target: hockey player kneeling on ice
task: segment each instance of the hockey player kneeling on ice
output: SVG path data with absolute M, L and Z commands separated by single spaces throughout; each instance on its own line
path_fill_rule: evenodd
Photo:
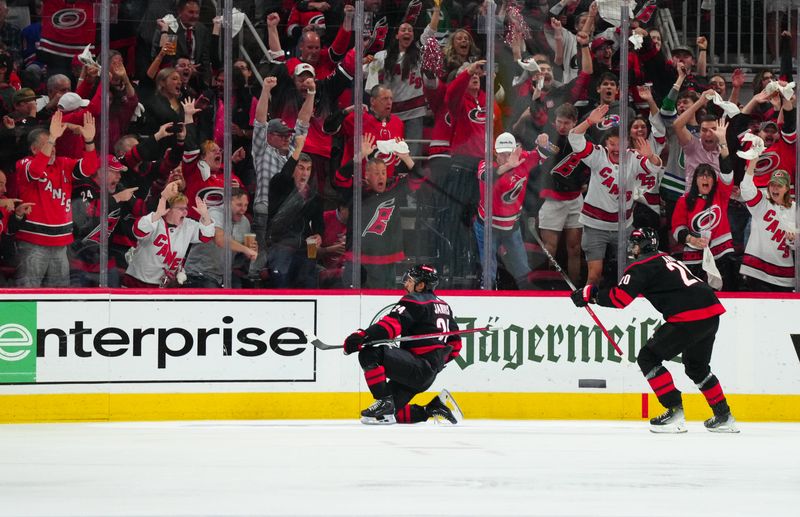
M 576 306 L 581 307 L 593 302 L 606 307 L 624 308 L 641 293 L 663 316 L 665 321 L 639 352 L 637 363 L 660 402 L 668 410 L 663 414 L 650 420 L 652 433 L 681 433 L 686 431 L 681 394 L 675 386 L 671 374 L 661 363 L 681 354 L 686 373 L 704 395 L 713 412 L 713 417 L 705 421 L 704 426 L 711 432 L 738 432 L 720 383 L 710 369 L 710 361 L 720 316 L 725 310 L 710 286 L 693 275 L 686 265 L 666 254 L 658 252 L 658 239 L 656 231 L 650 228 L 634 229 L 629 238 L 628 255 L 633 261 L 626 269 L 617 286 L 601 290 L 590 284 L 573 292 L 571 297 Z
M 403 275 L 403 285 L 407 293 L 388 314 L 366 329 L 353 333 L 344 340 L 344 353 L 348 355 L 357 352 L 369 389 L 376 401 L 368 408 L 362 411 L 362 424 L 418 423 L 433 417 L 455 424 L 461 419 L 461 413 L 451 395 L 445 389 L 424 406 L 409 403 L 414 396 L 428 389 L 447 362 L 458 356 L 462 345 L 459 335 L 445 335 L 416 340 L 401 342 L 399 347 L 381 346 L 370 346 L 370 341 L 392 339 L 402 336 L 440 334 L 458 330 L 451 307 L 432 292 L 439 281 L 438 273 L 433 266 L 423 264 L 412 267 Z

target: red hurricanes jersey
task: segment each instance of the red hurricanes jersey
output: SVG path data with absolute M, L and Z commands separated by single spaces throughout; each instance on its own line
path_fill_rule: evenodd
M 80 160 L 56 157 L 53 163 L 49 164 L 49 157 L 41 153 L 18 160 L 16 165 L 17 181 L 20 197 L 25 202 L 35 202 L 34 208 L 17 232 L 17 239 L 43 246 L 66 246 L 73 242 L 73 222 L 71 204 L 73 181 L 82 177 L 90 177 L 96 173 L 98 166 L 97 154 L 93 150 L 84 152 L 84 157 Z
M 776 142 L 764 151 L 758 159 L 754 173 L 754 182 L 757 188 L 766 188 L 769 183 L 770 177 L 773 171 L 781 169 L 788 172 L 793 185 L 796 160 L 796 132 L 789 134 L 781 132 L 780 136 Z
M 541 158 L 536 151 L 523 151 L 520 156 L 525 160 L 520 165 L 500 176 L 495 176 L 493 182 L 492 207 L 492 227 L 503 230 L 511 230 L 520 216 L 530 172 L 533 168 L 541 163 Z M 481 161 L 478 170 L 480 197 L 478 211 L 480 219 L 486 221 L 486 213 L 484 204 L 486 185 L 486 172 L 485 161 Z M 498 167 L 494 163 L 492 167 Z
M 728 217 L 728 212 L 727 208 L 733 187 L 732 173 L 718 176 L 717 188 L 710 206 L 706 207 L 706 201 L 698 198 L 692 207 L 687 206 L 687 195 L 685 194 L 677 201 L 672 220 L 673 235 L 676 239 L 680 231 L 685 229 L 697 233 L 711 231 L 711 240 L 709 244 L 714 257 L 718 258 L 733 251 L 733 244 Z M 698 264 L 702 262 L 703 251 L 686 245 L 683 254 L 683 262 L 690 264 Z
M 312 25 L 325 29 L 326 25 L 324 14 L 318 11 L 299 11 L 295 6 L 290 13 L 287 23 L 287 35 L 291 36 L 292 31 L 298 28 L 302 29 L 307 26 Z
M 199 196 L 209 207 L 221 206 L 223 204 L 224 176 L 221 169 L 218 173 L 212 173 L 208 168 L 200 166 L 200 150 L 185 151 L 183 157 L 183 173 L 186 184 L 185 193 L 188 199 L 188 204 L 190 208 L 189 217 L 197 218 L 198 214 L 190 209 L 195 206 L 195 197 Z M 243 184 L 236 175 L 232 173 L 232 186 L 237 187 Z
M 41 39 L 39 43 L 39 50 L 60 56 L 71 58 L 82 52 L 87 45 L 93 45 L 96 40 L 96 22 L 94 16 L 94 0 L 48 0 L 42 3 L 42 18 Z
M 485 148 L 484 137 L 486 123 L 485 94 L 481 89 L 476 99 L 467 93 L 467 87 L 471 77 L 465 70 L 455 78 L 448 86 L 446 96 L 446 104 L 452 117 L 453 129 L 451 141 L 451 151 L 453 155 L 460 155 L 476 157 L 483 157 Z
M 396 138 L 404 138 L 404 123 L 395 115 L 390 115 L 388 120 L 383 121 L 375 117 L 374 113 L 368 112 L 363 113 L 363 133 L 373 135 L 376 140 L 393 140 Z M 345 118 L 342 127 L 342 131 L 345 138 L 345 146 L 341 165 L 345 164 L 353 159 L 354 153 L 353 140 L 355 116 L 354 112 L 350 112 Z M 378 153 L 377 156 L 385 161 L 387 168 L 387 177 L 392 178 L 395 168 L 400 162 L 399 157 L 395 153 L 387 154 Z

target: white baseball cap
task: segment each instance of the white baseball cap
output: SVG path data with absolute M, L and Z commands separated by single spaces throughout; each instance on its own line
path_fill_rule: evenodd
M 512 134 L 508 132 L 504 132 L 498 136 L 495 142 L 495 152 L 499 154 L 504 153 L 510 153 L 514 151 L 517 146 L 517 142 L 515 138 Z
M 303 73 L 310 73 L 315 78 L 315 71 L 314 67 L 310 64 L 306 63 L 300 63 L 295 66 L 294 72 L 294 76 L 298 76 Z
M 72 92 L 68 92 L 63 94 L 58 103 L 58 107 L 59 107 L 65 112 L 70 112 L 82 107 L 85 107 L 89 105 L 90 101 L 86 99 L 82 99 L 78 94 Z

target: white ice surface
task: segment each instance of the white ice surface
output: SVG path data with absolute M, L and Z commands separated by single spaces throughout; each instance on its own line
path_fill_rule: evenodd
M 0 425 L 0 516 L 257 515 L 464 515 L 601 516 L 800 516 L 800 424 L 740 423 L 741 435 L 711 434 L 698 422 L 689 422 L 689 433 L 681 435 L 652 435 L 644 422 L 517 421 L 467 421 L 457 427 L 429 424 L 371 427 L 344 421 L 184 422 Z

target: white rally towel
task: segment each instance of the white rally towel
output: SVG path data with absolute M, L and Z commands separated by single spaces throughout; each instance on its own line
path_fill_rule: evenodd
M 232 11 L 232 37 L 235 37 L 240 31 L 244 24 L 244 20 L 245 14 L 238 9 L 234 7 Z M 213 19 L 213 23 L 222 23 L 223 16 L 218 16 Z
M 635 50 L 639 50 L 642 48 L 643 42 L 643 36 L 637 33 L 635 33 L 629 37 L 629 40 L 632 44 Z
M 530 76 L 538 72 L 541 70 L 537 62 L 531 57 L 524 60 L 517 60 L 518 65 L 523 69 L 523 73 L 519 76 L 514 77 L 512 84 L 514 87 L 527 81 Z M 538 90 L 542 90 L 544 83 L 544 77 L 540 77 L 536 86 Z
M 410 154 L 410 149 L 405 141 L 385 140 L 379 140 L 375 142 L 380 153 L 387 155 L 395 154 Z
M 628 15 L 629 20 L 634 18 L 634 8 L 636 4 L 636 0 L 596 0 L 599 15 L 602 19 L 616 27 L 621 26 L 621 10 L 623 5 L 627 5 L 629 10 Z
M 166 14 L 162 19 L 162 20 L 169 28 L 173 33 L 177 33 L 179 26 L 178 22 L 174 15 L 170 14 Z
M 713 289 L 718 290 L 722 289 L 723 284 L 721 275 L 717 267 L 712 253 L 709 247 L 704 248 L 703 254 L 702 269 L 707 273 L 707 282 Z
M 714 95 L 706 95 L 706 97 L 723 110 L 725 114 L 728 118 L 732 118 L 736 115 L 740 113 L 738 106 L 734 103 L 723 100 L 719 93 L 715 92 L 714 91 Z
M 81 54 L 78 55 L 78 60 L 84 65 L 98 67 L 96 68 L 101 69 L 100 65 L 96 62 L 90 50 L 92 45 L 87 45 Z
M 750 148 L 746 151 L 737 151 L 736 155 L 745 160 L 752 160 L 758 158 L 763 152 L 765 148 L 764 141 L 759 136 L 752 133 L 746 133 L 742 138 L 742 143 L 747 142 L 751 142 L 752 144 Z
M 770 94 L 774 93 L 775 91 L 779 91 L 783 95 L 786 100 L 790 100 L 794 94 L 795 82 L 791 82 L 782 87 L 778 81 L 771 81 L 764 89 L 765 93 Z

